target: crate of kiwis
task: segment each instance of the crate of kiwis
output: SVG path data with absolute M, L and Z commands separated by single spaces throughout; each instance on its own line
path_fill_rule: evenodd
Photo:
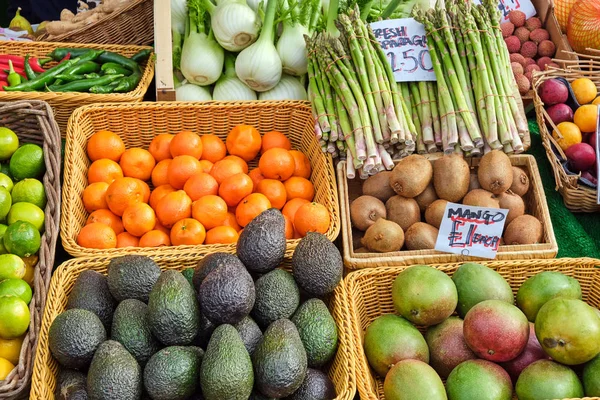
M 396 162 L 393 170 L 380 172 L 365 179 L 347 179 L 345 161 L 338 163 L 337 170 L 342 226 L 344 264 L 351 269 L 384 266 L 393 266 L 471 261 L 482 258 L 441 252 L 434 250 L 440 224 L 447 202 L 491 208 L 503 208 L 509 210 L 496 260 L 527 259 L 546 259 L 555 257 L 558 250 L 541 180 L 535 159 L 529 155 L 507 155 L 499 151 L 491 151 L 481 158 L 464 158 L 459 154 L 447 155 L 436 154 L 426 155 L 412 155 Z

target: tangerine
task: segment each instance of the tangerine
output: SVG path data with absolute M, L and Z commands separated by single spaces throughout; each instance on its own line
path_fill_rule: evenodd
M 203 172 L 208 173 L 211 171 L 214 164 L 211 162 L 207 160 L 200 160 L 200 164 Z
M 224 180 L 232 176 L 240 173 L 244 173 L 241 165 L 235 160 L 230 159 L 228 160 L 222 160 L 215 163 L 211 169 L 210 173 L 215 179 L 220 186 Z
M 219 226 L 209 230 L 206 234 L 205 244 L 225 244 L 236 243 L 239 237 L 239 235 L 236 229 L 230 226 Z
M 119 163 L 123 171 L 124 176 L 135 178 L 145 181 L 149 180 L 151 178 L 152 172 L 156 164 L 156 161 L 150 152 L 144 149 L 138 148 L 133 148 L 125 151 L 122 156 Z
M 293 157 L 295 161 L 295 170 L 293 176 L 303 177 L 304 178 L 309 179 L 312 171 L 310 162 L 308 158 L 305 154 L 300 151 L 296 150 L 291 150 L 290 153 Z
M 141 180 L 137 179 L 136 180 L 137 182 L 140 186 L 142 190 L 142 194 L 143 194 L 142 200 L 144 203 L 148 203 L 151 193 L 149 185 L 145 182 Z
M 238 125 L 230 131 L 226 139 L 226 146 L 229 154 L 241 157 L 244 161 L 248 162 L 254 159 L 260 151 L 262 143 L 260 133 L 254 127 L 247 125 Z
M 211 134 L 206 134 L 201 136 L 202 146 L 203 146 L 202 159 L 214 163 L 224 158 L 227 153 L 227 149 L 225 144 L 222 139 L 215 135 Z
M 241 229 L 242 229 L 237 222 L 235 214 L 235 212 L 228 211 L 226 218 L 222 226 L 227 226 L 232 228 L 237 232 Z
M 598 94 L 597 88 L 593 81 L 587 78 L 579 78 L 574 80 L 571 84 L 571 88 L 579 104 L 582 105 L 588 104 L 594 100 Z
M 84 226 L 79 233 L 77 239 L 78 245 L 85 248 L 100 249 L 108 249 L 116 247 L 116 235 L 112 228 L 102 223 L 96 222 Z
M 185 218 L 174 224 L 171 230 L 170 235 L 171 244 L 175 246 L 180 245 L 199 245 L 203 243 L 206 237 L 206 231 L 204 226 L 198 221 L 192 218 Z
M 188 155 L 193 157 L 198 160 L 201 158 L 203 151 L 203 146 L 202 141 L 200 136 L 190 131 L 183 131 L 176 134 L 173 138 L 170 143 L 170 153 L 173 158 L 183 155 Z
M 86 221 L 86 225 L 93 223 L 102 223 L 112 228 L 114 232 L 118 235 L 123 232 L 124 232 L 124 228 L 122 220 L 108 209 L 100 209 L 92 212 Z
M 287 150 L 291 150 L 291 143 L 289 139 L 282 133 L 278 131 L 272 131 L 264 134 L 262 138 L 262 142 L 261 151 L 263 154 L 268 150 L 272 148 L 281 148 Z
M 285 234 L 286 240 L 290 240 L 294 238 L 295 233 L 295 229 L 294 228 L 293 223 L 288 217 L 284 215 L 285 225 Z
M 152 171 L 151 178 L 153 186 L 156 187 L 167 184 L 169 183 L 168 174 L 168 169 L 170 164 L 172 160 L 170 159 L 165 159 L 158 162 Z
M 218 195 L 218 184 L 216 180 L 208 173 L 200 172 L 190 177 L 186 182 L 183 189 L 194 202 L 204 196 L 211 195 Z
M 292 177 L 285 181 L 284 184 L 288 199 L 301 198 L 311 202 L 314 198 L 315 192 L 313 184 L 309 180 L 305 178 L 297 177 Z
M 133 204 L 144 202 L 145 192 L 144 186 L 139 184 L 140 181 L 134 178 L 128 177 L 117 178 L 113 183 L 111 183 L 106 192 L 106 199 L 108 207 L 112 212 L 118 216 L 122 216 L 125 209 Z
M 284 181 L 291 177 L 295 170 L 295 160 L 288 150 L 277 148 L 273 148 L 266 151 L 261 157 L 258 165 L 265 178 Z
M 211 229 L 224 223 L 228 212 L 227 205 L 221 197 L 214 195 L 206 195 L 193 202 L 192 207 L 192 217 L 200 222 L 207 229 Z
M 294 199 L 288 200 L 288 201 L 282 210 L 282 214 L 288 217 L 293 223 L 298 208 L 305 204 L 309 203 L 309 201 L 305 199 L 300 198 L 296 198 Z
M 139 238 L 130 234 L 131 233 L 125 232 L 121 232 L 123 233 L 118 234 L 116 238 L 117 242 L 116 246 L 117 248 L 132 247 L 139 247 Z
M 198 173 L 202 172 L 200 161 L 192 156 L 188 155 L 181 155 L 175 157 L 170 164 L 168 170 L 169 184 L 176 189 L 182 189 L 189 178 Z
M 108 159 L 100 159 L 93 162 L 90 166 L 88 170 L 88 183 L 90 184 L 100 182 L 112 183 L 115 179 L 123 177 L 123 173 L 122 169 L 119 164 L 112 160 Z
M 87 154 L 91 161 L 94 161 L 105 158 L 117 162 L 120 160 L 121 156 L 125 151 L 125 145 L 120 137 L 116 134 L 110 131 L 102 130 L 95 133 L 88 139 L 87 146 Z
M 264 195 L 260 193 L 252 193 L 244 198 L 238 205 L 236 209 L 236 220 L 240 226 L 244 227 L 265 210 L 271 208 L 271 204 L 268 198 Z
M 179 190 L 174 192 L 166 194 L 161 200 L 159 200 L 155 211 L 159 222 L 165 227 L 170 228 L 178 221 L 182 219 L 191 217 L 192 202 L 188 195 L 183 190 Z
M 165 233 L 168 235 L 170 235 L 170 229 L 165 227 L 161 225 L 158 219 L 155 225 L 154 230 L 157 230 Z
M 219 196 L 224 199 L 228 206 L 233 207 L 237 206 L 242 199 L 252 193 L 253 185 L 251 178 L 247 175 L 242 173 L 239 173 L 224 180 L 219 189 Z
M 147 203 L 137 203 L 125 209 L 122 217 L 123 225 L 126 231 L 135 236 L 139 237 L 154 229 L 156 222 L 156 216 L 154 211 Z
M 262 174 L 259 168 L 258 167 L 251 170 L 248 175 L 249 175 L 253 182 L 253 191 L 256 191 L 258 184 L 265 178 Z
M 171 244 L 170 239 L 168 234 L 162 231 L 158 230 L 151 230 L 145 234 L 140 238 L 138 243 L 139 247 L 155 247 L 170 246 Z
M 552 134 L 563 151 L 566 151 L 567 148 L 574 144 L 581 143 L 582 141 L 582 134 L 580 128 L 575 124 L 571 122 L 560 122 L 556 127 Z
M 243 173 L 245 173 L 247 174 L 249 169 L 248 164 L 241 158 L 237 156 L 233 155 L 229 155 L 225 157 L 224 160 L 232 160 L 236 162 L 241 166 Z
M 590 104 L 581 106 L 576 110 L 574 114 L 574 118 L 573 122 L 579 127 L 581 132 L 589 133 L 592 132 L 596 132 L 597 125 L 598 119 L 598 105 L 588 105 Z
M 106 199 L 106 194 L 109 184 L 105 182 L 97 182 L 91 184 L 85 188 L 82 194 L 82 198 L 84 206 L 87 212 L 90 213 L 97 210 L 104 209 L 108 209 L 108 205 Z
M 148 148 L 148 150 L 152 155 L 157 162 L 168 159 L 172 157 L 170 151 L 170 144 L 175 135 L 169 134 L 159 134 L 153 138 Z
M 286 189 L 283 183 L 277 180 L 271 179 L 264 179 L 258 183 L 258 185 L 255 189 L 255 193 L 260 193 L 264 195 L 270 200 L 271 206 L 280 210 L 283 208 L 287 200 L 287 196 Z
M 294 226 L 297 233 L 302 237 L 306 236 L 307 232 L 317 232 L 325 234 L 329 228 L 330 222 L 331 221 L 329 212 L 325 206 L 315 202 L 311 202 L 303 205 L 296 212 L 294 219 Z

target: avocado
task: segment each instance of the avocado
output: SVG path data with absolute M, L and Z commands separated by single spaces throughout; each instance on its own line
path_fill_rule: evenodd
M 149 294 L 153 286 L 159 278 L 161 271 L 157 264 L 150 257 L 139 255 L 126 255 L 114 258 L 108 264 L 108 285 L 113 296 L 118 302 L 131 298 L 139 300 L 148 303 Z
M 256 347 L 260 341 L 262 339 L 263 335 L 261 330 L 254 320 L 249 316 L 247 316 L 241 320 L 241 321 L 234 325 L 240 336 L 249 354 L 252 355 Z
M 335 388 L 332 381 L 326 374 L 319 370 L 308 368 L 307 371 L 306 377 L 299 389 L 290 396 L 285 399 L 289 400 L 333 400 L 336 396 Z
M 266 328 L 273 322 L 282 318 L 290 318 L 296 310 L 300 302 L 300 292 L 292 275 L 284 270 L 280 269 L 276 269 L 259 278 L 255 283 L 256 291 L 256 300 L 251 313 L 254 318 L 261 327 Z
M 273 398 L 267 397 L 254 390 L 250 396 L 248 400 L 276 400 Z
M 301 385 L 305 378 L 307 369 L 307 355 L 295 326 L 289 319 L 281 319 L 272 323 L 265 332 L 262 339 L 252 357 L 254 368 L 256 385 L 261 394 L 272 397 L 279 398 L 288 396 L 295 392 Z
M 309 232 L 305 237 L 301 239 L 292 257 L 292 273 L 299 287 L 305 292 L 312 296 L 321 297 L 331 293 L 342 279 L 343 267 L 343 261 L 339 251 L 334 244 L 329 241 L 325 235 L 314 232 Z
M 90 399 L 96 400 L 120 400 L 139 399 L 142 394 L 142 371 L 139 365 L 133 357 L 120 343 L 112 340 L 107 340 L 99 346 L 94 356 L 89 369 L 87 380 L 87 388 Z
M 234 324 L 240 321 L 251 312 L 255 299 L 255 287 L 252 278 L 246 269 L 234 263 L 235 264 L 226 264 L 210 272 L 202 282 L 198 295 L 198 300 L 202 311 L 209 320 L 216 324 Z
M 85 270 L 78 277 L 69 296 L 66 309 L 84 309 L 92 312 L 98 316 L 103 324 L 108 333 L 111 327 L 114 311 L 116 306 L 116 302 L 112 296 L 109 289 L 106 277 L 98 272 L 90 270 Z
M 150 293 L 148 304 L 148 320 L 151 332 L 163 345 L 187 345 L 191 343 L 198 333 L 200 314 L 194 291 L 185 278 L 181 273 L 173 270 L 168 270 L 161 273 Z
M 244 265 L 239 258 L 232 254 L 221 252 L 216 252 L 203 257 L 197 264 L 194 270 L 194 274 L 192 279 L 193 285 L 196 291 L 199 291 L 200 285 L 209 273 L 224 265 L 237 265 L 244 268 Z
M 335 354 L 338 342 L 338 336 L 336 324 L 327 307 L 323 301 L 319 299 L 314 298 L 306 301 L 300 306 L 291 319 L 296 327 L 307 354 L 308 367 L 319 367 L 327 363 Z
M 240 235 L 237 244 L 236 251 L 238 257 L 250 272 L 264 274 L 274 269 L 280 265 L 284 258 L 286 250 L 285 223 L 285 219 L 279 210 L 274 207 L 264 211 L 251 221 L 244 229 Z
M 159 351 L 151 357 L 146 366 L 143 374 L 144 386 L 150 397 L 154 400 L 184 400 L 194 394 L 198 388 L 201 359 L 200 353 L 190 347 L 172 346 L 163 349 Z
M 251 394 L 254 382 L 251 359 L 236 329 L 232 325 L 224 324 L 216 328 L 211 338 L 204 355 L 200 369 L 200 380 L 202 392 L 206 400 L 246 400 Z
M 184 276 L 193 287 L 193 277 L 195 269 L 193 268 L 187 268 L 183 270 L 182 273 Z
M 195 344 L 205 349 L 208 344 L 209 340 L 217 325 L 213 323 L 202 313 L 200 313 L 200 317 L 198 334 L 194 340 L 194 344 Z
M 78 371 L 67 369 L 60 369 L 57 378 L 57 384 L 55 392 L 55 398 L 58 400 L 88 400 L 87 391 L 87 378 L 85 374 Z
M 111 334 L 111 339 L 120 342 L 131 354 L 142 367 L 146 364 L 150 357 L 160 349 L 160 344 L 152 335 L 148 322 L 148 306 L 144 303 L 136 299 L 128 299 L 121 302 L 116 309 L 114 316 Z
M 90 311 L 79 309 L 71 309 L 63 312 L 55 318 L 50 327 L 48 335 L 49 347 L 52 354 L 63 367 L 79 370 L 85 369 L 90 363 L 99 345 L 106 340 L 106 330 L 97 315 Z

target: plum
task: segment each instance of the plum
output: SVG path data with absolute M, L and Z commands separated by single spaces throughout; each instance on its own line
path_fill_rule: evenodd
M 551 106 L 547 109 L 547 113 L 554 124 L 557 125 L 563 122 L 572 122 L 574 114 L 572 109 L 566 104 L 559 103 Z
M 578 143 L 572 145 L 568 147 L 565 153 L 569 161 L 570 169 L 574 172 L 586 171 L 594 167 L 596 162 L 596 157 L 595 150 L 589 144 L 585 143 Z
M 549 106 L 561 103 L 565 103 L 567 101 L 569 93 L 567 86 L 557 79 L 551 79 L 544 82 L 540 85 L 539 92 L 540 97 L 543 102 L 546 106 Z

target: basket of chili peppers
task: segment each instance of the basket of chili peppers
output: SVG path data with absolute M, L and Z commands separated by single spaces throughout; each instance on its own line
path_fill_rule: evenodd
M 52 106 L 63 137 L 65 136 L 68 120 L 72 112 L 80 106 L 95 103 L 122 102 L 141 102 L 152 80 L 154 73 L 154 57 L 151 47 L 112 45 L 96 45 L 37 42 L 0 42 L 0 101 L 23 100 L 44 100 Z

